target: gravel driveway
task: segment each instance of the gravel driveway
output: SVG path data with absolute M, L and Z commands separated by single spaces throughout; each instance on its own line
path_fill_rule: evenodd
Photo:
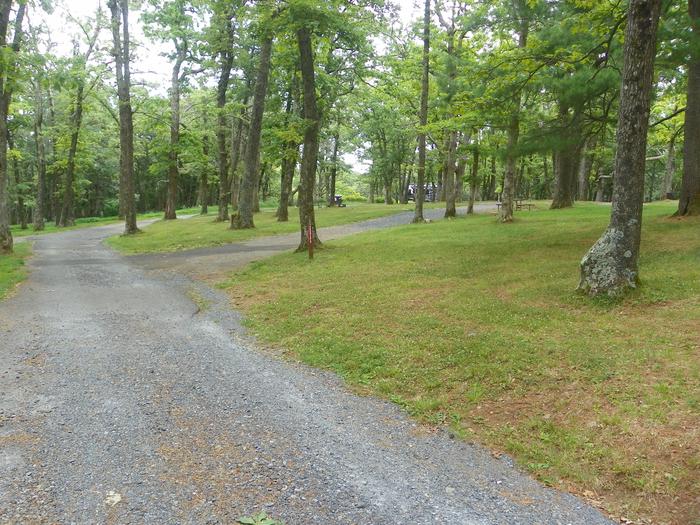
M 609 524 L 600 513 L 571 495 L 543 487 L 513 467 L 508 458 L 496 459 L 485 450 L 422 428 L 391 404 L 349 393 L 334 375 L 286 362 L 262 351 L 247 337 L 223 295 L 182 275 L 143 269 L 137 259 L 121 257 L 100 244 L 105 237 L 119 231 L 119 225 L 46 235 L 36 239 L 30 277 L 15 296 L 0 304 L 0 523 L 234 523 L 238 517 L 264 510 L 291 525 L 329 524 L 528 524 Z

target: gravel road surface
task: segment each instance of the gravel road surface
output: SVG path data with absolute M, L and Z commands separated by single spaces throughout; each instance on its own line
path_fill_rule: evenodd
M 237 518 L 263 510 L 291 525 L 330 524 L 384 525 L 429 524 L 610 524 L 600 513 L 572 495 L 543 487 L 514 468 L 509 458 L 496 459 L 483 449 L 419 427 L 393 404 L 351 394 L 334 375 L 284 361 L 257 349 L 253 340 L 246 336 L 225 296 L 181 274 L 148 270 L 148 259 L 121 257 L 102 245 L 102 239 L 119 231 L 121 226 L 105 226 L 37 237 L 30 277 L 12 298 L 0 303 L 0 523 L 235 523 Z M 203 257 L 225 257 L 242 252 L 242 261 L 250 251 L 232 246 L 204 252 Z M 269 239 L 258 239 L 266 254 L 278 251 Z M 340 228 L 336 233 L 360 231 L 372 226 L 365 224 Z M 374 227 L 392 224 L 404 217 L 372 221 Z

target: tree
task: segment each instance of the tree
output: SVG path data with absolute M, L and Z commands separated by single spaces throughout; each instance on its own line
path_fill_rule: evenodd
M 26 9 L 26 4 L 22 2 L 17 9 L 14 22 L 14 33 L 11 45 L 8 48 L 7 35 L 12 4 L 12 0 L 0 0 L 0 52 L 2 56 L 0 74 L 0 254 L 12 253 L 13 249 L 13 239 L 10 229 L 10 224 L 8 204 L 8 168 L 7 163 L 8 131 L 7 125 L 10 104 L 14 89 L 14 78 L 17 66 L 16 62 L 22 39 L 22 25 Z
M 426 146 L 426 132 L 425 127 L 427 126 L 430 64 L 430 0 L 425 0 L 424 7 L 423 30 L 423 44 L 422 67 L 421 92 L 419 118 L 418 149 L 418 162 L 416 186 L 415 199 L 415 208 L 413 222 L 420 223 L 425 221 L 423 214 L 423 207 L 425 196 Z
M 688 0 L 688 7 L 692 28 L 691 58 L 688 65 L 687 94 L 687 102 L 685 114 L 685 124 L 683 153 L 684 161 L 681 191 L 677 215 L 700 215 L 700 77 L 700 0 Z
M 164 219 L 169 220 L 176 219 L 176 215 L 178 191 L 181 114 L 180 104 L 182 88 L 187 76 L 192 72 L 187 69 L 182 70 L 185 63 L 191 56 L 192 46 L 197 37 L 194 31 L 192 14 L 193 7 L 184 0 L 171 0 L 164 2 L 157 0 L 150 0 L 154 10 L 143 15 L 147 35 L 172 43 L 174 50 L 170 57 L 173 61 L 171 76 L 170 99 L 170 149 L 168 157 L 168 175 Z
M 302 80 L 303 102 L 303 114 L 306 126 L 304 134 L 303 153 L 300 171 L 299 211 L 301 238 L 297 251 L 303 251 L 308 248 L 307 235 L 307 228 L 311 229 L 313 246 L 321 246 L 316 230 L 313 195 L 318 160 L 319 140 L 319 117 L 316 96 L 316 92 L 313 49 L 311 41 L 311 30 L 304 25 L 296 30 L 300 57 L 300 68 Z
M 656 47 L 656 36 L 660 12 L 661 0 L 630 0 L 627 25 L 625 36 L 624 60 L 618 124 L 612 209 L 610 224 L 605 232 L 581 261 L 581 276 L 579 289 L 591 295 L 619 295 L 638 284 L 638 262 L 641 233 L 647 134 Z
M 128 0 L 109 0 L 108 5 L 111 12 L 111 27 L 113 39 L 119 109 L 120 149 L 120 191 L 124 198 L 124 203 L 125 235 L 133 234 L 138 232 L 136 217 L 134 171 L 133 113 L 131 103 L 130 56 L 130 47 L 128 17 Z
M 521 88 L 515 88 L 511 101 L 512 106 L 510 118 L 507 129 L 506 164 L 501 198 L 500 217 L 501 222 L 512 222 L 514 209 L 516 168 L 518 143 L 520 134 L 520 115 L 522 100 L 522 92 Z M 526 48 L 530 27 L 530 10 L 526 0 L 513 0 L 513 14 L 516 22 L 518 41 L 517 45 L 520 50 Z
M 77 38 L 74 42 L 73 61 L 71 69 L 71 76 L 75 84 L 75 91 L 70 116 L 70 142 L 65 173 L 63 205 L 58 225 L 64 227 L 73 225 L 75 221 L 74 200 L 75 202 L 74 187 L 77 154 L 80 134 L 83 118 L 83 108 L 85 99 L 87 95 L 86 88 L 90 90 L 93 86 L 86 86 L 87 68 L 88 62 L 96 48 L 99 34 L 102 27 L 102 11 L 99 7 L 94 20 L 94 27 L 90 28 L 89 24 L 77 22 L 86 40 L 87 48 L 81 55 Z
M 262 37 L 262 41 L 256 78 L 248 137 L 244 174 L 241 183 L 238 205 L 238 212 L 231 217 L 231 229 L 241 229 L 254 228 L 254 221 L 253 216 L 256 186 L 258 177 L 260 162 L 260 146 L 262 127 L 262 123 L 270 69 L 270 63 L 272 48 L 272 36 L 265 32 Z

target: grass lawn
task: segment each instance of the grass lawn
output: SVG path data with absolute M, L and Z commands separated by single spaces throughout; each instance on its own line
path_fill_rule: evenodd
M 76 218 L 74 226 L 62 228 L 57 227 L 54 222 L 50 221 L 45 222 L 45 229 L 41 231 L 34 231 L 30 221 L 28 229 L 22 230 L 19 225 L 10 226 L 13 237 L 20 237 L 53 233 L 69 230 L 98 226 L 103 226 L 111 224 L 115 224 L 124 221 L 115 216 L 111 217 L 96 217 Z M 162 217 L 163 212 L 158 211 L 156 212 L 150 212 L 138 215 L 137 220 Z M 182 215 L 199 213 L 199 208 L 178 209 L 177 213 Z M 212 208 L 216 214 L 217 206 L 210 207 L 208 212 L 212 213 Z
M 262 340 L 311 365 L 334 370 L 363 393 L 378 395 L 396 402 L 427 424 L 450 427 L 454 434 L 515 456 L 519 464 L 547 484 L 579 493 L 614 516 L 686 525 L 700 523 L 700 221 L 668 219 L 675 207 L 671 202 L 646 205 L 641 264 L 643 286 L 624 301 L 593 300 L 575 293 L 579 260 L 607 225 L 610 207 L 583 203 L 570 210 L 521 212 L 513 225 L 499 225 L 492 216 L 483 215 L 367 233 L 328 243 L 311 262 L 302 254 L 285 254 L 253 264 L 223 283 L 235 305 L 246 313 L 249 325 Z
M 26 243 L 15 245 L 13 254 L 8 256 L 0 256 L 0 301 L 8 296 L 14 289 L 17 284 L 26 278 L 27 273 L 24 267 L 25 261 L 31 253 L 31 246 Z
M 212 216 L 196 217 L 182 221 L 162 221 L 149 226 L 140 234 L 133 236 L 116 236 L 106 240 L 110 246 L 125 254 L 167 252 L 220 245 L 249 239 L 254 237 L 295 232 L 299 230 L 298 215 L 295 208 L 290 208 L 290 221 L 281 223 L 276 221 L 273 209 L 264 209 L 254 217 L 256 229 L 246 230 L 230 230 L 227 223 L 215 223 Z M 351 204 L 344 208 L 316 208 L 316 218 L 318 227 L 323 227 L 351 223 L 384 216 L 403 211 L 413 210 L 413 205 Z

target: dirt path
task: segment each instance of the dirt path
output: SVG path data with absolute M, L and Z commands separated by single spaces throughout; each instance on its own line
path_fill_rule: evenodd
M 263 509 L 292 525 L 325 524 L 608 524 L 598 512 L 571 495 L 545 488 L 513 468 L 507 458 L 496 460 L 484 449 L 456 441 L 443 432 L 427 433 L 392 404 L 350 394 L 333 375 L 285 362 L 255 350 L 223 296 L 182 276 L 147 271 L 103 246 L 101 241 L 122 227 L 110 226 L 43 236 L 36 240 L 30 277 L 15 296 L 0 304 L 0 523 L 234 523 L 237 517 Z

